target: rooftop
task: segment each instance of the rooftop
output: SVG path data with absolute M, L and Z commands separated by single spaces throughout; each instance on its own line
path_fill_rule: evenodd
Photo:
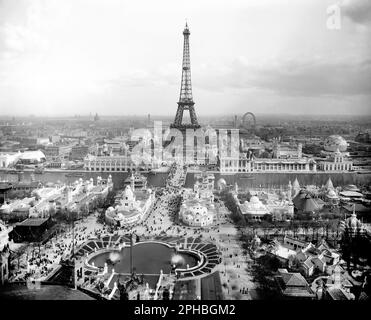
M 17 226 L 35 226 L 39 226 L 45 223 L 50 218 L 29 218 L 17 224 Z

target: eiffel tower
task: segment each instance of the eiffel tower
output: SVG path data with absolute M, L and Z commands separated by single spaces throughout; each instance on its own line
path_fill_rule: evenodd
M 193 99 L 192 94 L 191 76 L 190 59 L 189 39 L 190 33 L 187 23 L 183 32 L 184 38 L 183 54 L 182 73 L 181 85 L 180 94 L 177 111 L 174 121 L 170 126 L 170 128 L 175 128 L 179 130 L 183 131 L 187 129 L 196 129 L 201 127 L 198 123 L 196 114 L 195 112 Z M 189 111 L 191 123 L 189 124 L 183 124 L 183 114 L 185 110 Z

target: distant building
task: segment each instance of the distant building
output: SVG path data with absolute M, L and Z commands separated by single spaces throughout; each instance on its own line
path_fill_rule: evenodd
M 43 151 L 45 155 L 48 162 L 52 160 L 61 159 L 68 159 L 69 156 L 71 151 L 72 147 L 71 145 L 49 145 L 45 146 Z
M 4 153 L 0 154 L 0 167 L 4 168 L 11 167 L 18 163 L 18 164 L 31 165 L 37 164 L 45 162 L 46 158 L 44 153 L 40 150 L 36 150 L 38 151 L 28 151 L 13 153 Z
M 338 172 L 349 171 L 353 170 L 353 161 L 349 157 L 349 153 L 345 151 L 347 150 L 348 144 L 344 138 L 340 136 L 336 135 L 332 135 L 327 138 L 324 143 L 324 151 L 320 152 L 325 156 L 325 159 L 318 159 L 318 165 L 320 170 L 328 172 Z
M 293 219 L 294 215 L 294 206 L 291 200 L 289 199 L 282 199 L 281 201 L 277 201 L 269 200 L 268 198 L 268 201 L 266 205 L 268 209 L 271 214 L 273 222 L 274 221 L 285 221 Z
M 355 137 L 355 141 L 357 142 L 370 143 L 371 141 L 370 132 L 363 132 L 365 133 L 360 133 Z
M 28 217 L 31 207 L 32 203 L 35 199 L 31 197 L 29 198 L 17 199 L 8 203 L 3 204 L 0 208 L 0 218 L 5 221 L 12 220 L 10 219 L 22 220 L 26 219 Z
M 60 149 L 59 146 L 52 145 L 48 145 L 44 147 L 44 153 L 47 159 L 58 157 L 60 153 Z
M 5 168 L 9 167 L 13 165 L 17 162 L 19 155 L 18 153 L 0 153 L 0 166 L 1 168 Z
M 316 246 L 309 242 L 286 236 L 285 236 L 282 243 L 281 243 L 276 240 L 272 241 L 267 248 L 267 253 L 278 258 L 282 265 L 291 269 L 298 270 L 306 276 L 309 277 L 316 271 L 322 273 L 326 272 L 330 274 L 332 273 L 333 269 L 340 261 L 340 254 L 335 250 L 329 247 L 329 246 L 324 240 L 318 243 Z
M 38 242 L 42 241 L 46 230 L 50 227 L 51 223 L 50 218 L 29 218 L 16 224 L 12 231 L 10 232 L 9 236 L 15 243 L 30 242 Z
M 204 173 L 195 175 L 196 182 L 195 183 L 193 192 L 190 190 L 186 190 L 183 194 L 183 202 L 180 209 L 179 213 L 179 217 L 182 222 L 187 225 L 191 226 L 200 227 L 204 227 L 209 226 L 213 224 L 216 213 L 214 202 L 214 197 L 213 193 L 215 176 L 214 175 L 203 172 Z
M 300 142 L 297 146 L 293 146 L 289 144 L 285 144 L 275 143 L 273 149 L 273 157 L 278 159 L 289 158 L 294 158 L 298 159 L 302 158 L 302 145 Z
M 38 218 L 46 218 L 60 212 L 76 213 L 78 215 L 85 211 L 86 213 L 95 206 L 98 200 L 104 200 L 113 187 L 112 179 L 109 175 L 108 180 L 104 180 L 99 177 L 95 186 L 92 179 L 85 181 L 79 180 L 73 183 L 72 186 L 66 185 L 58 185 L 50 187 L 39 187 L 34 190 L 29 198 L 19 199 L 3 204 L 0 208 L 0 217 L 5 220 L 15 219 L 19 220 L 23 220 L 29 217 Z
M 179 213 L 179 217 L 182 222 L 187 225 L 195 227 L 204 227 L 212 225 L 214 221 L 215 213 L 215 209 L 214 204 L 206 200 L 202 200 L 196 197 L 192 198 L 189 198 L 182 203 Z
M 328 152 L 336 152 L 338 149 L 340 152 L 344 152 L 347 150 L 348 144 L 344 138 L 338 135 L 331 135 L 325 139 L 324 144 L 324 150 Z
M 89 151 L 89 147 L 85 145 L 76 145 L 71 148 L 70 159 L 73 160 L 82 160 L 85 158 Z
M 323 171 L 330 172 L 334 172 L 351 171 L 353 168 L 353 162 L 348 158 L 346 154 L 341 152 L 338 150 L 333 153 L 327 155 L 326 159 L 324 160 L 319 161 L 319 169 Z
M 269 214 L 270 216 L 270 212 L 267 207 L 267 206 L 262 203 L 257 196 L 252 196 L 249 201 L 246 200 L 245 202 L 241 204 L 238 200 L 237 195 L 235 195 L 235 198 L 241 212 L 248 220 L 256 221 L 259 222 L 266 218 Z
M 131 170 L 136 167 L 131 160 L 130 156 L 126 155 L 106 156 L 97 156 L 89 154 L 84 158 L 84 169 L 87 171 L 91 171 L 102 172 L 106 171 L 127 172 L 130 168 Z
M 314 159 L 306 158 L 262 158 L 258 158 L 250 159 L 245 155 L 241 155 L 237 158 L 233 157 L 220 157 L 220 172 L 228 174 L 228 173 L 232 174 L 240 172 L 244 173 L 245 172 L 315 172 L 317 169 L 316 161 Z
M 127 185 L 122 193 L 118 196 L 116 196 L 116 203 L 113 207 L 109 207 L 105 213 L 105 220 L 107 224 L 122 227 L 130 225 L 135 224 L 143 220 L 143 219 L 150 209 L 153 202 L 155 193 L 151 189 L 141 190 L 135 190 L 132 185 Z
M 147 178 L 139 173 L 132 173 L 131 176 L 126 178 L 124 182 L 124 185 L 130 185 L 133 191 L 138 190 L 146 190 L 147 188 Z

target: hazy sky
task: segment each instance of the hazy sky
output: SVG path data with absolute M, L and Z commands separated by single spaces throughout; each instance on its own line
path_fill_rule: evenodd
M 184 1 L 170 0 L 143 1 L 105 0 L 0 0 L 0 114 L 31 114 L 58 115 L 98 113 L 102 115 L 149 114 L 175 114 L 180 86 L 183 37 L 182 32 L 187 18 L 191 33 L 190 39 L 193 93 L 197 114 L 241 114 L 247 111 L 258 113 L 334 114 L 371 114 L 371 0 L 365 0 L 188 0 Z M 331 30 L 326 27 L 327 6 L 339 3 L 341 10 L 341 30 Z

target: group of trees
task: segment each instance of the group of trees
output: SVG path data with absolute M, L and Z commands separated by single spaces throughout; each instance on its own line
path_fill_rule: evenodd
M 362 260 L 369 265 L 371 264 L 371 243 L 370 238 L 366 235 L 358 231 L 356 233 L 352 233 L 350 230 L 346 229 L 343 234 L 340 245 L 341 250 L 343 259 L 347 262 L 347 269 L 350 270 L 351 268 L 351 263 L 353 263 L 354 268 L 357 268 Z
M 275 275 L 275 271 L 280 267 L 280 263 L 276 257 L 272 257 L 265 255 L 257 258 L 257 263 L 252 266 L 253 281 L 258 284 L 258 291 L 261 299 L 268 300 L 277 299 L 279 296 L 279 292 L 277 284 L 274 277 Z
M 31 191 L 23 190 L 11 190 L 7 192 L 6 197 L 6 198 L 11 199 L 22 199 L 26 197 L 30 197 L 31 195 Z
M 237 226 L 241 227 L 245 227 L 246 225 L 246 221 L 242 214 L 241 213 L 239 208 L 232 194 L 228 191 L 225 190 L 221 192 L 220 197 L 229 211 L 231 212 L 230 216 L 232 220 Z

